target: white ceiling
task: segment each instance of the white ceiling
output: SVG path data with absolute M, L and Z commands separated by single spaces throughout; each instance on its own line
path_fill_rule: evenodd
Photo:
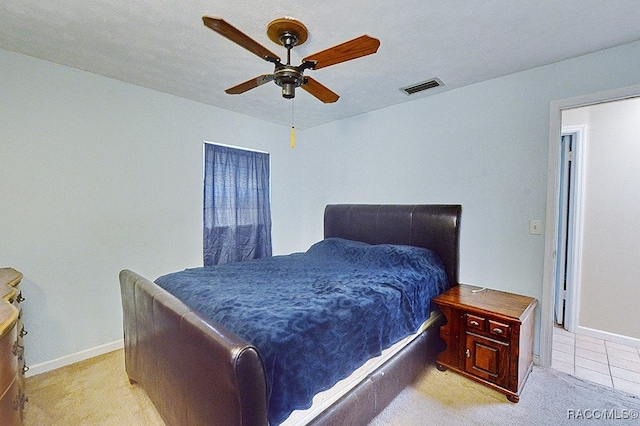
M 364 34 L 380 39 L 381 45 L 377 54 L 307 73 L 342 97 L 334 104 L 323 104 L 302 90 L 295 91 L 295 123 L 297 128 L 306 128 L 542 65 L 551 63 L 640 39 L 640 1 L 631 0 L 407 0 L 394 2 L 378 0 L 221 1 L 217 0 L 1 0 L 0 5 L 0 48 L 21 53 L 288 126 L 292 118 L 292 102 L 281 98 L 279 87 L 271 82 L 241 95 L 226 95 L 224 89 L 273 70 L 271 65 L 204 26 L 200 17 L 208 15 L 221 17 L 281 57 L 286 59 L 286 51 L 269 40 L 266 34 L 266 24 L 277 17 L 293 17 L 303 22 L 310 31 L 307 43 L 294 49 L 291 63 L 296 64 L 305 56 Z M 441 78 L 445 86 L 407 97 L 399 89 L 435 77 Z

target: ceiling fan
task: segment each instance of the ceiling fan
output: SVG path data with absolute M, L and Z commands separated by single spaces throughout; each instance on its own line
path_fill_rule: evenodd
M 266 83 L 272 81 L 282 88 L 282 96 L 288 99 L 295 98 L 295 88 L 300 87 L 324 103 L 332 103 L 338 101 L 338 95 L 314 79 L 303 74 L 306 69 L 318 69 L 375 53 L 380 45 L 380 41 L 367 35 L 363 35 L 359 37 L 305 57 L 300 65 L 294 66 L 290 64 L 291 49 L 295 46 L 301 45 L 307 40 L 308 34 L 307 28 L 300 22 L 292 18 L 279 18 L 270 22 L 267 27 L 267 35 L 274 42 L 283 46 L 287 49 L 287 56 L 286 65 L 281 62 L 280 57 L 222 19 L 217 17 L 203 16 L 203 21 L 206 26 L 263 59 L 274 64 L 276 68 L 272 74 L 264 74 L 224 90 L 228 94 L 240 94 Z

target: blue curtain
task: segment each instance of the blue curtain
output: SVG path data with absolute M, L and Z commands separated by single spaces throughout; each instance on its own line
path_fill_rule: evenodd
M 205 144 L 204 197 L 204 265 L 209 266 L 272 256 L 269 187 L 270 180 L 269 154 L 232 148 L 213 144 Z

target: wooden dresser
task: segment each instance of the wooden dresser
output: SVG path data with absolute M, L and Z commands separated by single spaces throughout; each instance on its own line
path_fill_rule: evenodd
M 499 391 L 506 394 L 508 401 L 518 402 L 520 393 L 533 365 L 533 350 L 534 316 L 537 300 L 531 297 L 461 284 L 434 298 L 434 302 L 447 318 L 447 323 L 441 327 L 441 336 L 447 344 L 446 350 L 438 355 L 436 366 L 439 370 L 450 369 Z
M 24 358 L 24 347 L 23 338 L 26 334 L 22 320 L 22 311 L 21 304 L 24 300 L 19 285 L 23 275 L 12 268 L 0 268 L 0 424 L 5 425 L 21 425 L 23 420 L 23 408 L 27 399 L 25 395 L 25 379 L 24 374 L 27 369 Z

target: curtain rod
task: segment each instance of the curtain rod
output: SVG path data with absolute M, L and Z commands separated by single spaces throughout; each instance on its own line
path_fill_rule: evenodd
M 255 149 L 240 147 L 227 144 L 219 143 L 218 142 L 204 141 L 204 144 L 208 144 L 221 146 L 230 148 L 243 150 L 266 154 L 270 154 L 269 152 Z

